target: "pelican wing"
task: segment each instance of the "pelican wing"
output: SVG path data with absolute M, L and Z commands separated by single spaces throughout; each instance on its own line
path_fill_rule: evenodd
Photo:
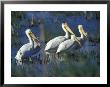
M 32 47 L 29 42 L 28 44 L 27 42 L 27 44 L 25 44 L 19 49 L 15 58 L 17 59 L 21 59 L 24 54 L 26 51 L 30 51 Z
M 63 42 L 59 45 L 56 53 L 61 52 L 68 51 L 72 51 L 76 50 L 79 46 L 77 42 L 70 39 L 68 40 L 67 40 Z
M 68 49 L 73 45 L 74 41 L 73 42 L 70 38 L 69 40 L 67 40 L 61 43 L 58 47 L 57 52 L 61 52 L 67 50 Z
M 58 46 L 59 46 L 61 42 L 65 41 L 67 39 L 63 36 L 58 36 L 60 37 L 57 37 L 49 41 L 46 45 L 45 50 L 51 50 L 55 49 L 56 50 Z

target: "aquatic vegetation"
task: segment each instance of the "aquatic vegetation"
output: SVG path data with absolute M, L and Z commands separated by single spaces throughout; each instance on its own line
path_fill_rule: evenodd
M 74 11 L 54 11 L 50 13 L 55 16 L 62 16 L 63 15 L 65 17 L 74 16 L 79 17 L 77 16 L 82 16 L 86 19 L 89 20 L 93 18 L 98 19 L 100 19 L 100 12 L 92 11 L 76 11 L 78 12 Z
M 100 34 L 98 33 L 99 34 L 94 34 L 94 36 L 89 36 L 89 40 L 90 42 L 99 43 L 100 41 Z
M 96 11 L 97 12 L 91 12 L 93 11 L 87 12 L 82 11 L 76 12 L 71 12 L 73 11 L 67 12 L 62 11 L 56 12 L 30 12 L 11 11 L 11 24 L 13 28 L 12 30 L 11 45 L 11 51 L 12 55 L 11 60 L 12 58 L 11 65 L 11 76 L 14 77 L 99 77 L 100 75 L 100 25 L 100 12 Z M 57 36 L 63 35 L 65 34 L 62 30 L 61 23 L 64 21 L 66 21 L 69 25 L 72 30 L 74 30 L 75 34 L 77 34 L 78 37 L 79 35 L 79 31 L 78 33 L 77 25 L 81 24 L 84 25 L 84 29 L 88 32 L 88 42 L 80 49 L 72 53 L 68 52 L 60 54 L 63 59 L 63 61 L 58 61 L 57 59 L 53 58 L 50 59 L 52 60 L 45 60 L 46 57 L 44 51 L 45 45 L 48 41 Z M 40 41 L 42 50 L 39 54 L 41 55 L 39 56 L 38 54 L 37 56 L 24 58 L 23 61 L 24 61 L 23 66 L 17 66 L 14 58 L 17 52 L 22 45 L 28 42 L 27 38 L 24 33 L 27 28 L 31 28 L 34 33 L 34 34 L 38 36 Z M 33 19 L 34 21 L 34 26 L 30 26 Z M 32 20 L 32 16 L 33 14 L 33 18 Z
M 12 16 L 11 21 L 11 25 L 16 29 L 22 28 L 21 27 L 21 26 L 19 22 L 20 21 L 24 19 L 24 14 L 25 16 L 24 12 L 20 11 L 12 11 L 11 14 L 11 18 Z
M 22 45 L 22 42 L 21 44 L 18 32 L 13 31 L 15 32 L 11 34 L 12 38 L 11 36 L 11 47 L 17 47 Z
M 54 77 L 52 76 L 58 77 L 56 76 L 60 77 L 67 76 L 77 77 L 75 76 L 80 77 L 81 75 L 81 77 L 100 76 L 100 66 L 98 62 L 100 60 L 99 57 L 96 58 L 97 55 L 100 55 L 98 54 L 93 51 L 92 53 L 92 51 L 88 54 L 89 53 L 84 53 L 76 52 L 73 57 L 73 55 L 70 56 L 70 54 L 63 54 L 64 59 L 65 60 L 61 62 L 53 61 L 48 64 L 41 64 L 39 65 L 43 66 L 40 68 L 39 67 L 38 68 L 39 64 L 38 65 L 35 66 L 35 64 L 31 63 L 26 64 L 24 67 L 25 68 L 19 68 L 15 67 L 15 64 L 14 67 L 12 63 L 12 69 L 16 69 L 11 71 L 13 72 L 12 75 L 12 76 L 37 76 L 35 75 L 39 76 L 43 76 L 44 70 L 44 68 L 42 68 L 42 67 L 46 67 L 45 68 L 47 73 L 45 76 L 47 77 L 48 76 L 52 77 L 50 76 Z M 36 70 L 39 69 L 38 71 Z M 28 75 L 27 74 L 28 72 Z

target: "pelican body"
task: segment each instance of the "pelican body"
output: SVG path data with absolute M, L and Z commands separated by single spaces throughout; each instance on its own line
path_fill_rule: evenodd
M 87 34 L 84 30 L 82 25 L 78 25 L 78 28 L 81 35 L 80 37 L 76 37 L 75 35 L 71 35 L 71 39 L 69 39 L 61 43 L 58 48 L 56 53 L 58 53 L 66 51 L 73 51 L 82 47 L 85 42 L 87 35 Z M 76 40 L 76 38 L 77 38 L 77 39 Z
M 56 52 L 56 51 L 58 47 L 61 43 L 62 42 L 68 39 L 69 37 L 69 32 L 73 34 L 73 33 L 69 27 L 68 27 L 67 23 L 62 23 L 62 29 L 64 30 L 65 34 L 65 36 L 59 36 L 52 39 L 46 44 L 45 51 L 48 52 Z
M 40 47 L 40 45 L 39 41 L 36 37 L 32 32 L 30 29 L 27 29 L 25 32 L 29 40 L 29 43 L 23 45 L 18 51 L 16 56 L 15 57 L 17 65 L 22 65 L 22 59 L 24 56 L 28 56 L 28 57 L 32 55 L 38 51 L 39 51 Z M 35 52 L 32 52 L 33 51 Z
M 56 53 L 64 52 L 65 51 L 69 51 L 70 50 L 71 52 L 72 49 L 76 49 L 80 47 L 78 43 L 77 45 L 77 42 L 75 40 L 75 35 L 71 35 L 71 39 L 69 39 L 61 43 L 58 48 Z M 73 44 L 74 44 L 74 45 L 73 46 Z

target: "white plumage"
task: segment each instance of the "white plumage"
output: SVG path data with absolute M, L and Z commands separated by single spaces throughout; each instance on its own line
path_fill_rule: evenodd
M 33 49 L 37 49 L 37 47 L 40 47 L 40 44 L 38 40 L 35 36 L 31 31 L 30 29 L 27 29 L 25 32 L 29 40 L 29 43 L 23 45 L 18 51 L 16 56 L 15 57 L 16 61 L 17 59 L 16 63 L 17 61 L 17 65 L 22 65 L 22 57 L 26 54 L 24 53 L 29 52 L 33 50 Z
M 84 38 L 87 37 L 87 34 L 84 30 L 82 25 L 78 25 L 78 28 L 81 35 L 80 37 L 76 37 L 75 35 L 71 35 L 71 39 L 69 39 L 61 43 L 58 48 L 56 53 L 58 53 L 66 51 L 73 51 L 81 47 L 81 45 L 82 47 L 86 39 Z
M 76 44 L 77 42 L 75 40 L 76 36 L 75 35 L 71 35 L 71 39 L 69 39 L 61 43 L 58 48 L 56 53 L 61 53 L 59 52 L 67 51 L 68 49 L 68 51 L 72 49 L 73 47 L 72 48 L 73 44 L 76 45 L 78 44 Z
M 65 36 L 59 36 L 52 39 L 46 44 L 45 50 L 46 52 L 56 52 L 57 48 L 59 45 L 62 42 L 66 40 L 69 38 L 69 32 L 73 34 L 73 32 L 71 31 L 71 29 L 68 27 L 67 23 L 62 23 L 62 27 L 65 33 Z M 70 31 L 68 32 L 68 31 Z
M 52 39 L 47 43 L 45 49 L 46 54 L 50 60 L 52 58 L 58 58 L 56 56 L 56 52 L 58 47 L 61 43 L 62 42 L 68 39 L 69 37 L 69 33 L 74 34 L 70 28 L 68 27 L 67 23 L 62 23 L 62 29 L 64 30 L 65 34 L 65 36 L 59 36 Z

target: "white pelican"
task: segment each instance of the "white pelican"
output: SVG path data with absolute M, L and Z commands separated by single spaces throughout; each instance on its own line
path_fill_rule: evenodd
M 24 56 L 28 56 L 34 54 L 32 53 L 30 52 L 34 50 L 34 49 L 38 49 L 39 52 L 39 48 L 37 48 L 41 46 L 40 45 L 39 41 L 36 37 L 32 32 L 30 29 L 27 29 L 25 32 L 29 40 L 29 43 L 23 45 L 18 51 L 16 56 L 15 57 L 17 65 L 22 65 L 22 59 Z M 36 51 L 37 53 L 37 50 Z M 29 55 L 29 53 L 30 53 L 30 54 Z
M 81 47 L 81 45 L 82 47 L 87 37 L 87 32 L 85 32 L 82 25 L 78 25 L 78 28 L 81 35 L 80 37 L 77 37 L 77 40 L 75 35 L 71 35 L 71 39 L 69 39 L 61 43 L 58 48 L 56 53 L 58 54 L 59 53 L 66 51 L 72 51 L 72 52 L 77 49 Z
M 68 27 L 67 23 L 62 23 L 62 27 L 65 33 L 65 36 L 59 36 L 52 39 L 46 44 L 45 51 L 50 52 L 51 51 L 55 52 L 57 49 L 57 48 L 61 42 L 62 42 L 68 39 L 69 37 L 69 32 L 72 34 L 74 34 L 70 28 Z
M 65 36 L 59 36 L 52 39 L 46 44 L 45 51 L 47 56 L 48 56 L 49 59 L 50 59 L 50 56 L 52 56 L 52 59 L 55 56 L 55 53 L 56 53 L 58 46 L 61 44 L 61 42 L 65 41 L 66 40 L 69 39 L 69 33 L 74 34 L 72 31 L 68 26 L 67 23 L 62 23 L 62 28 L 64 30 L 65 33 Z M 51 54 L 51 55 L 50 55 Z

